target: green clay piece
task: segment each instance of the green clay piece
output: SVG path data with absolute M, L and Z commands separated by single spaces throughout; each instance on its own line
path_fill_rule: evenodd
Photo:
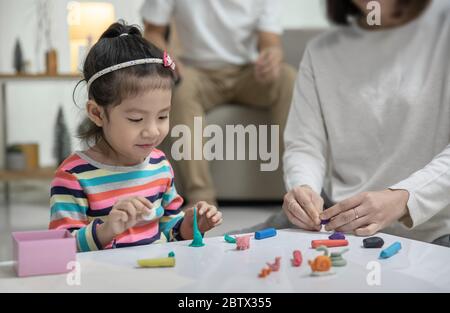
M 197 208 L 194 208 L 193 227 L 193 240 L 189 246 L 192 247 L 201 247 L 205 245 L 203 242 L 203 238 L 198 228 L 197 219 Z
M 171 258 L 175 257 L 175 254 L 172 250 L 168 255 L 168 257 L 173 257 Z
M 224 239 L 226 242 L 234 244 L 235 242 L 236 244 L 236 239 L 227 234 L 225 234 Z
M 332 259 L 332 266 L 335 267 L 341 267 L 346 266 L 347 263 L 345 259 L 340 260 L 336 260 Z
M 322 245 L 318 247 L 317 246 L 316 251 L 322 251 L 324 252 L 324 256 L 329 256 L 329 251 L 327 247 L 323 245 Z
M 347 265 L 347 261 L 341 255 L 348 251 L 348 249 L 345 249 L 340 252 L 333 252 L 330 257 L 332 262 L 332 266 L 337 267 L 342 267 Z

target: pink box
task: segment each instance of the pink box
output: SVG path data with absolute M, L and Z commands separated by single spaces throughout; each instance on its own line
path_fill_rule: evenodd
M 76 260 L 76 243 L 75 239 L 68 230 L 50 230 L 38 231 L 16 232 L 12 232 L 13 244 L 13 249 L 15 265 L 14 265 L 17 275 L 21 277 L 26 276 L 65 273 L 71 271 L 71 268 L 67 266 L 69 262 Z

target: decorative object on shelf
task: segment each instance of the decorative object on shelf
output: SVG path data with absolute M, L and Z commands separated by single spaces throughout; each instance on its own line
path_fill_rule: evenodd
M 52 0 L 39 0 L 35 2 L 37 13 L 37 33 L 35 45 L 36 55 L 37 60 L 42 59 L 42 51 L 45 55 L 45 73 L 52 76 L 57 75 L 57 52 L 52 42 L 52 24 L 51 13 L 53 2 Z M 42 72 L 40 65 L 41 62 L 36 62 L 38 66 L 37 72 Z M 42 48 L 42 42 L 44 45 Z
M 34 170 L 39 168 L 39 145 L 36 143 L 26 143 L 18 145 L 20 148 L 25 157 L 26 163 L 26 169 L 29 170 Z
M 24 68 L 25 64 L 23 58 L 23 54 L 21 45 L 19 40 L 17 37 L 14 50 L 14 67 L 17 73 L 19 74 L 24 72 Z
M 55 138 L 53 154 L 56 160 L 58 165 L 59 165 L 70 155 L 72 151 L 71 146 L 71 139 L 69 131 L 65 121 L 63 109 L 61 105 L 60 105 L 57 116 L 55 127 Z
M 8 170 L 18 171 L 25 170 L 26 168 L 26 158 L 19 145 L 12 145 L 6 148 L 6 166 Z
M 57 67 L 57 52 L 55 49 L 51 49 L 46 52 L 46 74 L 55 76 L 58 72 Z

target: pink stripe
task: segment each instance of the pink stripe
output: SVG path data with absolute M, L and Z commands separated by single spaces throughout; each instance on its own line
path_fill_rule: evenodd
M 126 198 L 132 196 L 140 196 L 147 197 L 155 195 L 160 192 L 164 191 L 166 186 L 165 185 L 163 186 L 159 186 L 139 191 L 125 194 L 108 199 L 99 201 L 91 201 L 89 200 L 89 205 L 91 210 L 99 210 L 111 207 L 116 203 L 119 198 Z M 88 199 L 89 199 L 89 195 L 88 194 Z
M 154 224 L 150 226 L 148 230 L 145 231 L 138 234 L 130 234 L 116 241 L 118 243 L 131 243 L 135 242 L 155 236 L 158 232 L 159 231 L 159 227 L 158 223 L 151 223 Z
M 62 186 L 60 187 L 65 187 L 76 190 L 82 190 L 82 189 L 78 181 L 72 181 L 56 177 L 52 180 L 51 187 Z
M 157 149 L 153 149 L 150 155 L 153 158 L 158 158 L 162 156 L 166 156 L 165 155 L 161 150 Z
M 165 207 L 165 210 L 176 210 L 180 207 L 183 202 L 183 199 L 179 196 L 175 198 L 169 205 Z
M 86 161 L 80 158 L 64 165 L 64 170 L 71 169 L 77 166 L 82 165 L 89 164 Z

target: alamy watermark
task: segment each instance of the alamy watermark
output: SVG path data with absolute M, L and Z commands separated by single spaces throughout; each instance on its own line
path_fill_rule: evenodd
M 367 24 L 370 26 L 380 26 L 381 24 L 381 6 L 379 2 L 377 1 L 369 1 L 366 6 L 366 8 L 370 11 L 367 15 L 366 20 L 367 18 Z
M 370 286 L 380 286 L 381 284 L 381 266 L 379 262 L 375 261 L 367 262 L 366 269 L 370 271 L 369 272 L 366 277 L 366 283 Z
M 75 261 L 71 261 L 67 264 L 66 269 L 70 271 L 66 276 L 66 282 L 68 286 L 80 286 L 81 284 L 81 266 L 79 262 Z
M 208 125 L 203 128 L 202 117 L 194 117 L 194 127 L 192 131 L 187 125 L 177 125 L 172 128 L 171 133 L 171 138 L 178 138 L 173 143 L 171 149 L 171 155 L 174 160 L 205 160 L 209 161 L 216 160 L 246 160 L 246 153 L 248 149 L 248 160 L 260 160 L 266 163 L 260 164 L 260 171 L 274 171 L 278 168 L 280 156 L 279 145 L 279 125 L 248 125 L 244 127 L 243 125 L 225 125 L 225 131 L 218 125 Z

